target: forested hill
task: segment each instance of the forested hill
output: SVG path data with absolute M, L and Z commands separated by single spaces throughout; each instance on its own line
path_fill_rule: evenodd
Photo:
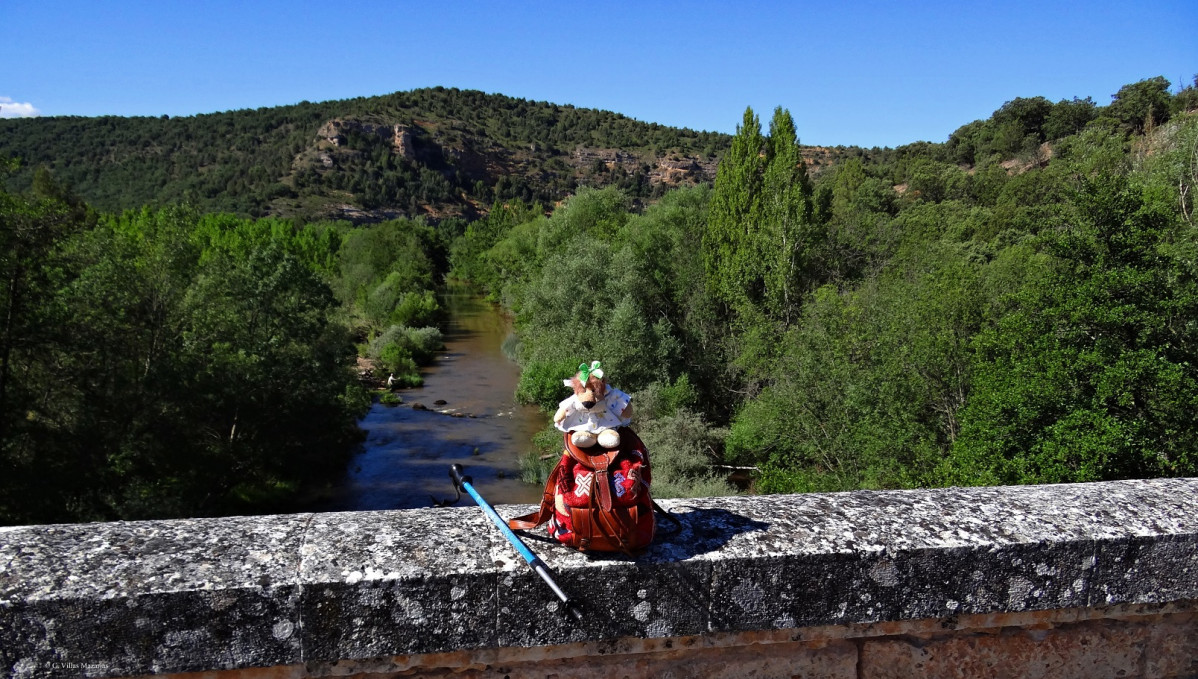
M 439 87 L 381 96 L 180 117 L 53 117 L 0 121 L 0 157 L 19 158 L 22 167 L 8 179 L 8 190 L 27 190 L 37 168 L 43 166 L 92 206 L 104 211 L 188 202 L 205 211 L 227 211 L 249 216 L 275 215 L 302 219 L 341 218 L 367 222 L 400 216 L 473 217 L 496 201 L 518 199 L 550 205 L 579 187 L 615 185 L 638 197 L 661 195 L 668 187 L 713 181 L 718 158 L 728 146 L 729 136 L 641 122 L 616 113 Z

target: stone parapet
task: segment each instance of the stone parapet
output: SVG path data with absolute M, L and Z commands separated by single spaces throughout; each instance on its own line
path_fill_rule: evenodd
M 0 528 L 0 672 L 14 676 L 116 676 L 268 668 L 271 676 L 344 676 L 361 673 L 486 671 L 494 662 L 568 663 L 572 653 L 624 655 L 632 662 L 690 662 L 719 674 L 709 655 L 764 659 L 753 647 L 809 651 L 811 662 L 894 671 L 898 660 L 879 661 L 883 652 L 932 669 L 938 657 L 990 657 L 1005 633 L 1012 649 L 1096 643 L 1117 651 L 1107 620 L 1137 631 L 1139 653 L 1157 638 L 1179 673 L 1139 671 L 1141 676 L 1183 676 L 1198 672 L 1194 604 L 1198 599 L 1198 478 L 1047 486 L 917 490 L 676 500 L 662 503 L 682 521 L 682 531 L 669 535 L 667 521 L 655 546 L 639 558 L 582 555 L 550 542 L 539 533 L 526 540 L 556 572 L 564 589 L 582 602 L 588 616 L 578 625 L 559 614 L 553 597 L 475 507 Z M 926 658 L 925 638 L 946 654 Z M 499 507 L 505 517 L 525 513 L 528 507 Z

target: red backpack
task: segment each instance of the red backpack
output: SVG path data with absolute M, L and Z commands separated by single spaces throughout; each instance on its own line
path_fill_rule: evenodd
M 618 449 L 605 449 L 597 445 L 579 449 L 570 440 L 571 434 L 566 432 L 563 456 L 548 478 L 539 511 L 508 521 L 511 529 L 532 529 L 548 521 L 548 533 L 560 542 L 583 551 L 621 552 L 632 555 L 649 547 L 655 536 L 654 509 L 660 510 L 650 496 L 651 470 L 647 448 L 629 427 L 619 427 L 621 444 Z

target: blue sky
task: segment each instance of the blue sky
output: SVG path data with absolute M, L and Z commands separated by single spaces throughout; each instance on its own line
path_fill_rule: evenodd
M 920 140 L 943 141 L 957 126 L 985 117 L 1014 96 L 1089 97 L 1104 105 L 1121 85 L 1162 74 L 1177 86 L 1198 74 L 1198 2 L 1192 0 L 1146 3 L 1082 2 L 650 2 L 453 2 L 309 2 L 305 0 L 203 0 L 109 1 L 0 0 L 0 115 L 180 115 L 374 95 L 438 85 L 615 111 L 641 120 L 705 130 L 734 131 L 747 105 L 765 119 L 778 104 L 792 111 L 803 144 L 893 146 Z

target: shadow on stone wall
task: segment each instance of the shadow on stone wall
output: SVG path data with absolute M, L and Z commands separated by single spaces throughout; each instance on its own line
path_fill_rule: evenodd
M 702 508 L 676 504 L 672 512 L 682 525 L 682 529 L 672 533 L 673 525 L 667 520 L 658 520 L 659 536 L 649 554 L 674 559 L 685 559 L 719 551 L 736 536 L 747 532 L 768 530 L 770 524 L 721 508 Z
M 657 535 L 652 546 L 644 553 L 635 558 L 620 553 L 589 553 L 585 555 L 592 561 L 658 562 L 669 561 L 680 561 L 722 550 L 736 536 L 747 532 L 768 530 L 770 524 L 722 508 L 696 507 L 680 504 L 674 504 L 670 513 L 682 524 L 680 528 L 658 514 L 657 519 Z M 547 549 L 567 549 L 545 534 L 541 528 L 533 532 L 521 532 L 522 539 L 534 544 L 553 545 Z
M 558 580 L 583 607 L 585 619 L 576 624 L 559 615 L 547 616 L 542 612 L 557 609 L 552 596 L 531 573 L 519 570 L 511 574 L 499 590 L 500 607 L 514 613 L 501 615 L 499 645 L 542 645 L 594 639 L 662 637 L 700 634 L 709 631 L 713 615 L 710 606 L 714 564 L 732 539 L 744 533 L 767 530 L 771 524 L 723 508 L 672 503 L 671 512 L 682 525 L 677 530 L 669 520 L 658 517 L 658 536 L 649 550 L 634 558 L 624 554 L 580 553 L 555 542 L 540 530 L 522 536 L 558 572 Z

